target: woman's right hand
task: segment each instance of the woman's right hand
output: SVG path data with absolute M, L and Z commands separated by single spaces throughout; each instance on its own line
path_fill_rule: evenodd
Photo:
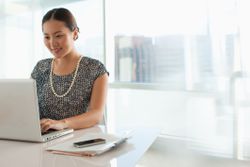
M 55 120 L 44 118 L 46 119 L 41 119 L 40 121 L 41 131 L 44 132 L 48 131 L 50 129 L 58 130 L 62 130 L 68 128 L 68 126 L 65 120 Z

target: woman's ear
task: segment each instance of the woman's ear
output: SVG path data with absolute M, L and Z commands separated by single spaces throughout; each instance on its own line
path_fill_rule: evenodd
M 78 39 L 78 36 L 79 32 L 77 28 L 75 28 L 73 32 L 73 39 L 76 40 Z

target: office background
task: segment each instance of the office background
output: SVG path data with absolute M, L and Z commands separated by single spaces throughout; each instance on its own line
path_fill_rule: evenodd
M 70 9 L 75 16 L 80 28 L 80 36 L 76 43 L 77 49 L 84 55 L 101 60 L 110 72 L 109 89 L 107 105 L 107 118 L 109 124 L 127 127 L 145 127 L 161 129 L 161 136 L 187 137 L 201 142 L 202 146 L 192 146 L 210 152 L 217 152 L 225 156 L 230 156 L 234 154 L 233 143 L 237 140 L 243 156 L 248 156 L 248 152 L 244 151 L 249 146 L 244 143 L 249 139 L 250 126 L 248 122 L 250 118 L 249 104 L 249 86 L 248 71 L 250 71 L 250 25 L 248 16 L 250 15 L 250 6 L 247 0 L 118 0 L 1 0 L 0 5 L 0 78 L 29 78 L 31 72 L 37 61 L 51 56 L 43 44 L 43 35 L 41 29 L 41 21 L 43 14 L 50 9 L 56 7 L 64 7 Z

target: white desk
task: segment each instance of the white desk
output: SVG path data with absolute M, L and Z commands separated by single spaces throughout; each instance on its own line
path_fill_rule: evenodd
M 47 147 L 79 137 L 83 134 L 92 133 L 103 133 L 103 127 L 98 126 L 77 131 L 70 135 L 65 136 L 49 142 L 45 143 L 34 143 L 4 140 L 0 140 L 0 166 L 3 167 L 68 167 L 76 167 L 80 166 L 91 167 L 132 167 L 136 164 L 139 159 L 155 140 L 159 132 L 155 130 L 145 129 L 135 129 L 133 133 L 133 137 L 116 149 L 108 152 L 102 155 L 94 157 L 78 157 L 53 154 L 45 150 Z

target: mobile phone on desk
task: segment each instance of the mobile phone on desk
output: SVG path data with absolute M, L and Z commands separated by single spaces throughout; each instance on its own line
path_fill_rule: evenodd
M 98 138 L 89 140 L 80 141 L 73 143 L 74 147 L 80 148 L 85 147 L 96 145 L 105 143 L 107 141 L 105 139 L 101 138 Z

